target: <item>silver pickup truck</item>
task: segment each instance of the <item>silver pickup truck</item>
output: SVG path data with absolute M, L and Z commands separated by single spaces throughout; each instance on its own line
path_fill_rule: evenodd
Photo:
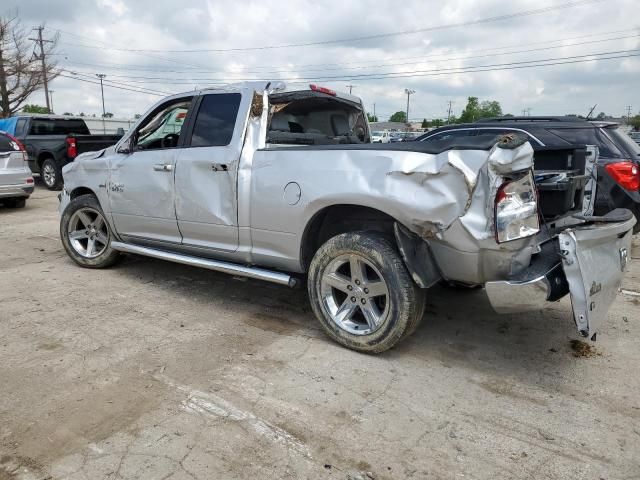
M 112 265 L 124 253 L 137 254 L 292 286 L 306 281 L 311 306 L 327 334 L 342 345 L 362 352 L 382 352 L 410 334 L 423 317 L 426 289 L 442 281 L 484 286 L 497 312 L 535 310 L 570 293 L 576 325 L 581 336 L 593 338 L 615 296 L 628 261 L 634 216 L 627 210 L 616 210 L 603 217 L 592 217 L 597 148 L 583 145 L 560 150 L 534 153 L 526 139 L 515 136 L 470 138 L 425 144 L 421 142 L 373 144 L 361 100 L 312 84 L 309 89 L 287 90 L 282 83 L 251 83 L 175 95 L 156 103 L 114 147 L 81 155 L 63 170 L 65 187 L 60 196 L 60 237 L 69 256 L 82 267 L 100 268 Z

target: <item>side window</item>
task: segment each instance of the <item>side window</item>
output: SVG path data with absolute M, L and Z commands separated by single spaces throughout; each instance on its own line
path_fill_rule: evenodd
M 472 136 L 476 134 L 475 130 L 465 130 L 459 129 L 461 130 L 451 130 L 442 132 L 434 135 L 423 140 L 426 141 L 434 141 L 449 140 L 457 138 L 467 137 Z
M 152 113 L 138 129 L 135 135 L 135 150 L 152 150 L 174 148 L 178 146 L 180 138 L 187 114 L 192 102 L 192 98 L 180 99 L 161 106 Z
M 203 97 L 195 120 L 190 145 L 191 147 L 224 146 L 228 145 L 231 141 L 233 134 L 240 103 L 241 97 L 240 93 L 230 93 L 228 94 L 208 94 Z
M 15 135 L 18 136 L 22 136 L 26 134 L 26 132 L 24 132 L 27 120 L 26 118 L 19 118 L 16 124 L 15 131 Z

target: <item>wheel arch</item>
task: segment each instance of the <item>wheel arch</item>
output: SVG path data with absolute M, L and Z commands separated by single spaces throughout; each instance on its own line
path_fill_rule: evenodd
M 56 161 L 55 156 L 52 152 L 48 151 L 45 150 L 38 153 L 37 160 L 37 166 L 40 171 L 42 169 L 42 165 L 46 159 L 51 159 L 55 162 Z
M 336 235 L 349 232 L 367 230 L 380 232 L 393 238 L 394 232 L 394 225 L 397 221 L 394 217 L 387 213 L 378 209 L 364 205 L 345 203 L 339 203 L 322 208 L 313 214 L 307 223 L 301 236 L 300 253 L 301 265 L 306 272 L 315 253 L 325 241 Z
M 91 195 L 95 197 L 98 201 L 100 204 L 100 201 L 98 195 L 91 189 L 87 187 L 83 186 L 79 187 L 77 187 L 70 192 L 70 199 L 72 200 L 82 195 Z

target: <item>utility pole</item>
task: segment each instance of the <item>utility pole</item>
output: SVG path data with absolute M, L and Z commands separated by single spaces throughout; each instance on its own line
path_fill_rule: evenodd
M 373 103 L 373 110 L 374 114 L 373 112 L 374 117 L 378 118 L 376 116 L 376 103 Z
M 355 86 L 350 84 L 345 86 L 348 88 L 349 88 L 349 94 L 352 94 L 352 88 Z
M 525 116 L 530 116 L 531 109 L 530 107 L 528 108 L 524 108 L 522 111 L 522 115 Z
M 105 121 L 105 116 L 106 112 L 105 109 L 104 96 L 103 83 L 103 79 L 107 76 L 104 74 L 96 74 L 96 75 L 100 80 L 101 89 L 102 103 L 102 108 L 103 112 L 102 116 L 103 130 L 103 134 L 107 133 L 106 132 Z
M 451 117 L 452 111 L 452 105 L 453 103 L 450 99 L 448 102 L 448 109 L 447 124 L 450 124 Z
M 52 113 L 53 115 L 54 111 L 53 96 L 54 90 L 49 90 L 50 98 L 50 104 L 51 106 L 50 113 Z
M 405 93 L 407 96 L 406 118 L 406 122 L 408 125 L 409 121 L 409 111 L 410 95 L 414 94 L 415 92 L 414 90 L 406 89 L 405 88 Z
M 48 85 L 46 65 L 44 47 L 44 43 L 53 43 L 53 40 L 44 40 L 42 37 L 42 33 L 44 26 L 40 26 L 32 29 L 38 32 L 38 38 L 28 38 L 35 42 L 39 45 L 40 51 L 40 55 L 35 57 L 41 61 L 41 65 L 43 78 L 43 82 L 45 93 L 47 112 L 51 114 L 50 98 L 49 94 Z
M 627 107 L 627 125 L 630 121 L 630 119 L 632 110 L 632 106 L 630 105 L 628 106 Z

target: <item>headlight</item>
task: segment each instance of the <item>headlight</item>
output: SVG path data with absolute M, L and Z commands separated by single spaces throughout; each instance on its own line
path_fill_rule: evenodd
M 539 232 L 539 224 L 537 198 L 534 180 L 530 170 L 523 176 L 515 180 L 509 180 L 502 184 L 497 193 L 495 201 L 495 218 L 496 238 L 497 242 L 501 243 L 534 235 Z

